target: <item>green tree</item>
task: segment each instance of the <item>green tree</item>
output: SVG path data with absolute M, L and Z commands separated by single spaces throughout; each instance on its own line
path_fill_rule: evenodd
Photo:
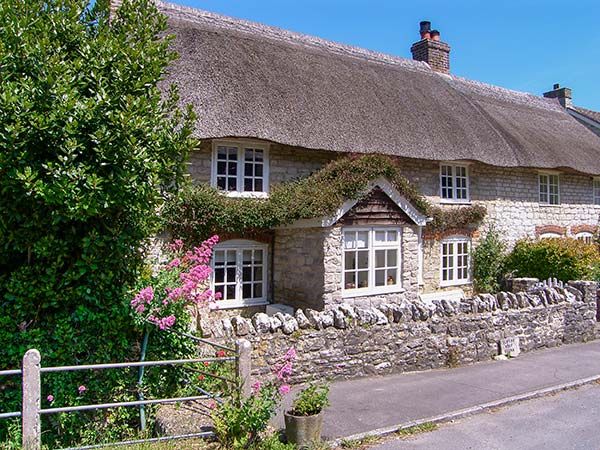
M 17 366 L 25 349 L 36 346 L 45 358 L 44 365 L 75 363 L 123 358 L 133 347 L 128 301 L 124 293 L 131 285 L 141 267 L 144 240 L 156 231 L 159 210 L 166 195 L 179 189 L 184 180 L 184 162 L 194 143 L 191 135 L 194 118 L 191 109 L 179 111 L 176 89 L 162 81 L 169 63 L 177 56 L 169 49 L 170 37 L 165 35 L 166 19 L 149 0 L 128 0 L 111 19 L 107 0 L 98 0 L 92 7 L 87 0 L 1 0 L 0 5 L 0 343 L 0 368 Z

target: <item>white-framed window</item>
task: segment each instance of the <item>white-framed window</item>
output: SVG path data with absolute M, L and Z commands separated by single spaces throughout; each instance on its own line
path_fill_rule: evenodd
M 440 166 L 440 197 L 442 202 L 464 203 L 469 202 L 469 179 L 468 166 L 465 165 L 442 163 Z
M 539 183 L 539 203 L 546 205 L 556 205 L 560 204 L 560 194 L 559 175 L 550 173 L 541 173 L 538 175 Z
M 466 284 L 470 283 L 470 258 L 469 254 L 470 250 L 470 239 L 464 236 L 452 236 L 442 240 L 441 247 L 440 286 L 448 286 Z
M 343 274 L 342 295 L 348 297 L 373 294 L 397 292 L 402 290 L 401 279 L 401 229 L 393 227 L 345 227 L 343 231 Z
M 600 205 L 600 178 L 594 178 L 593 181 L 593 204 L 596 205 Z
M 217 244 L 214 248 L 211 263 L 213 271 L 211 275 L 211 288 L 215 294 L 219 293 L 221 297 L 216 303 L 219 308 L 259 305 L 267 303 L 267 245 L 247 240 L 232 240 Z
M 593 233 L 587 231 L 583 231 L 578 233 L 575 235 L 575 239 L 583 241 L 589 244 L 592 244 L 593 242 L 594 237 Z
M 213 186 L 232 195 L 264 197 L 268 193 L 269 173 L 268 146 L 261 144 L 217 141 L 213 143 L 212 173 L 211 180 Z

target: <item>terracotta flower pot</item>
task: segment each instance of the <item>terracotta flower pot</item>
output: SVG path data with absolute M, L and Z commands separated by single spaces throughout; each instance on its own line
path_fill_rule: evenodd
M 322 432 L 323 418 L 322 412 L 316 415 L 306 416 L 296 416 L 291 414 L 291 412 L 285 412 L 284 416 L 287 440 L 289 443 L 293 443 L 299 446 L 300 448 L 307 447 L 312 443 L 320 441 Z

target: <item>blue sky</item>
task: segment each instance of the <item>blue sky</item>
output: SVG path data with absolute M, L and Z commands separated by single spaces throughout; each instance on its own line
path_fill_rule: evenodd
M 574 105 L 600 111 L 600 0 L 543 1 L 525 0 L 456 1 L 348 0 L 173 0 L 177 3 L 321 37 L 327 39 L 409 58 L 411 44 L 419 39 L 418 30 L 420 20 L 432 21 L 432 28 L 440 31 L 442 40 L 451 46 L 451 72 L 460 76 L 538 95 L 552 89 L 553 83 L 572 88 Z

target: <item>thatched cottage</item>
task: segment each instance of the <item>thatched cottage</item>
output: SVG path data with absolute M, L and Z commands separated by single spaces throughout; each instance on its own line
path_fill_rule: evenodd
M 557 86 L 543 98 L 455 76 L 450 72 L 450 48 L 426 22 L 421 23 L 421 37 L 411 48 L 414 59 L 410 60 L 177 5 L 157 2 L 176 37 L 173 44 L 180 57 L 171 67 L 169 80 L 178 83 L 183 103 L 193 104 L 198 114 L 198 137 L 202 142 L 189 161 L 194 182 L 210 184 L 229 196 L 265 199 L 276 185 L 315 174 L 331 162 L 350 155 L 369 154 L 387 155 L 395 168 L 429 203 L 445 211 L 483 206 L 487 212 L 482 220 L 431 230 L 429 215 L 389 178 L 369 179 L 362 196 L 347 199 L 331 214 L 294 221 L 251 236 L 241 233 L 221 242 L 215 251 L 213 288 L 222 294 L 221 307 L 263 306 L 272 303 L 321 309 L 340 303 L 367 305 L 430 296 L 445 290 L 445 295 L 461 295 L 471 289 L 470 251 L 492 223 L 511 244 L 523 237 L 568 236 L 589 240 L 597 228 L 600 205 L 600 138 L 592 131 L 590 114 L 565 104 L 566 91 Z

